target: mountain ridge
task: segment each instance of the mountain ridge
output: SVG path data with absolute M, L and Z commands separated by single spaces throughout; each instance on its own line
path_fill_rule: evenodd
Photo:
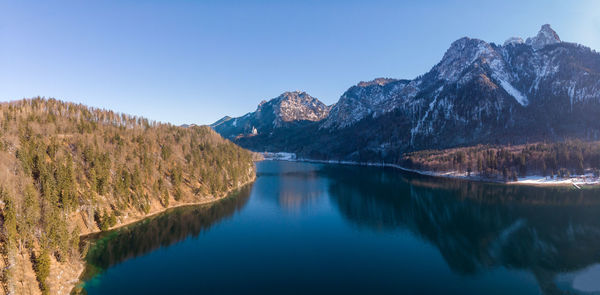
M 515 144 L 536 141 L 555 141 L 571 138 L 598 140 L 600 133 L 600 125 L 595 118 L 600 117 L 600 54 L 583 45 L 563 41 L 549 25 L 543 25 L 537 35 L 524 41 L 519 37 L 509 38 L 502 46 L 475 38 L 463 37 L 453 42 L 444 54 L 443 58 L 426 73 L 411 80 L 381 78 L 359 83 L 349 88 L 330 109 L 329 114 L 322 119 L 296 125 L 278 126 L 259 136 L 246 137 L 226 136 L 218 127 L 214 130 L 244 147 L 256 150 L 296 152 L 301 156 L 310 155 L 325 159 L 356 160 L 382 157 L 391 162 L 397 162 L 402 153 L 424 149 L 456 147 L 478 144 Z
M 264 100 L 259 103 L 255 111 L 248 113 L 241 117 L 233 118 L 226 116 L 212 124 L 210 126 L 226 138 L 232 139 L 243 137 L 254 136 L 258 134 L 271 133 L 273 129 L 305 125 L 311 122 L 317 122 L 322 120 L 329 114 L 330 106 L 326 105 L 319 100 L 302 91 L 283 92 L 279 97 L 272 98 L 268 101 Z

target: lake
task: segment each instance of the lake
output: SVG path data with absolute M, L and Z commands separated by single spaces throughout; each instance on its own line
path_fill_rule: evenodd
M 389 168 L 279 161 L 257 162 L 257 180 L 224 200 L 209 205 L 177 208 L 127 227 L 91 237 L 93 244 L 89 251 L 87 273 L 83 288 L 89 294 L 443 294 L 548 294 L 600 292 L 600 189 L 546 188 L 449 180 L 416 175 Z

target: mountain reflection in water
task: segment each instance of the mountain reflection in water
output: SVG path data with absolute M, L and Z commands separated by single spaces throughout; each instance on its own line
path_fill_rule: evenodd
M 435 178 L 401 173 L 387 169 L 367 169 L 363 167 L 339 166 L 324 166 L 322 172 L 332 180 L 329 187 L 329 194 L 341 213 L 352 223 L 375 230 L 407 229 L 437 247 L 450 267 L 456 272 L 463 274 L 474 274 L 498 266 L 532 271 L 536 277 L 543 292 L 548 294 L 561 293 L 555 282 L 557 274 L 579 270 L 600 262 L 600 195 L 597 189 L 578 190 L 560 187 L 546 188 L 527 186 L 495 184 Z
M 174 290 L 180 293 L 265 294 L 399 293 L 436 293 L 479 294 L 483 293 L 556 294 L 600 291 L 600 201 L 600 190 L 593 188 L 578 190 L 564 187 L 548 188 L 450 180 L 416 175 L 386 168 L 274 161 L 257 162 L 257 181 L 234 196 L 210 205 L 178 208 L 115 231 L 88 237 L 94 244 L 87 257 L 89 278 L 106 270 L 107 275 L 84 287 L 91 294 L 125 291 L 155 293 Z M 157 254 L 162 246 L 177 250 Z M 154 282 L 164 276 L 163 269 L 168 273 L 166 281 Z M 191 280 L 198 280 L 197 284 L 185 284 Z M 139 256 L 146 259 L 128 259 Z
M 283 209 L 289 212 L 296 212 L 304 208 L 310 207 L 320 197 L 324 196 L 326 192 L 326 186 L 319 174 L 318 171 L 309 165 L 307 166 L 297 166 L 286 171 L 286 166 L 280 166 L 281 170 L 273 172 L 268 170 L 259 172 L 257 176 L 277 176 L 277 181 L 273 181 L 269 186 L 257 186 L 255 192 L 257 196 L 276 200 L 277 204 Z

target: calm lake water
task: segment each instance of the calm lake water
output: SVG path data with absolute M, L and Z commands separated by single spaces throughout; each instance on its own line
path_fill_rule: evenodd
M 593 189 L 544 188 L 477 183 L 433 178 L 409 174 L 386 168 L 273 161 L 257 162 L 257 181 L 231 197 L 207 206 L 178 208 L 131 226 L 94 237 L 88 257 L 88 277 L 83 286 L 88 294 L 440 294 L 535 294 L 592 293 L 600 291 L 600 190 Z

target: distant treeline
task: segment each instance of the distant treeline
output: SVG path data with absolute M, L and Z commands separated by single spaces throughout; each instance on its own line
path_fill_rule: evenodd
M 495 179 L 512 180 L 529 175 L 538 175 L 563 178 L 591 173 L 598 177 L 600 165 L 600 142 L 586 142 L 578 140 L 569 140 L 564 142 L 550 143 L 540 143 L 512 146 L 498 146 L 480 145 L 472 147 L 457 148 L 444 150 L 428 150 L 409 153 L 404 155 L 400 162 L 402 166 L 413 169 L 440 172 L 455 171 Z
M 17 253 L 30 255 L 42 293 L 50 292 L 46 279 L 50 273 L 51 255 L 59 262 L 79 257 L 79 234 L 97 229 L 106 229 L 116 224 L 121 216 L 148 213 L 152 206 L 168 207 L 171 202 L 192 201 L 204 196 L 221 194 L 253 178 L 254 168 L 251 154 L 224 139 L 207 127 L 184 128 L 152 121 L 142 118 L 55 100 L 35 98 L 0 104 L 0 195 L 2 203 L 2 254 L 7 264 L 15 264 Z M 12 267 L 5 267 L 2 280 L 5 291 L 11 291 L 18 278 L 13 278 Z

